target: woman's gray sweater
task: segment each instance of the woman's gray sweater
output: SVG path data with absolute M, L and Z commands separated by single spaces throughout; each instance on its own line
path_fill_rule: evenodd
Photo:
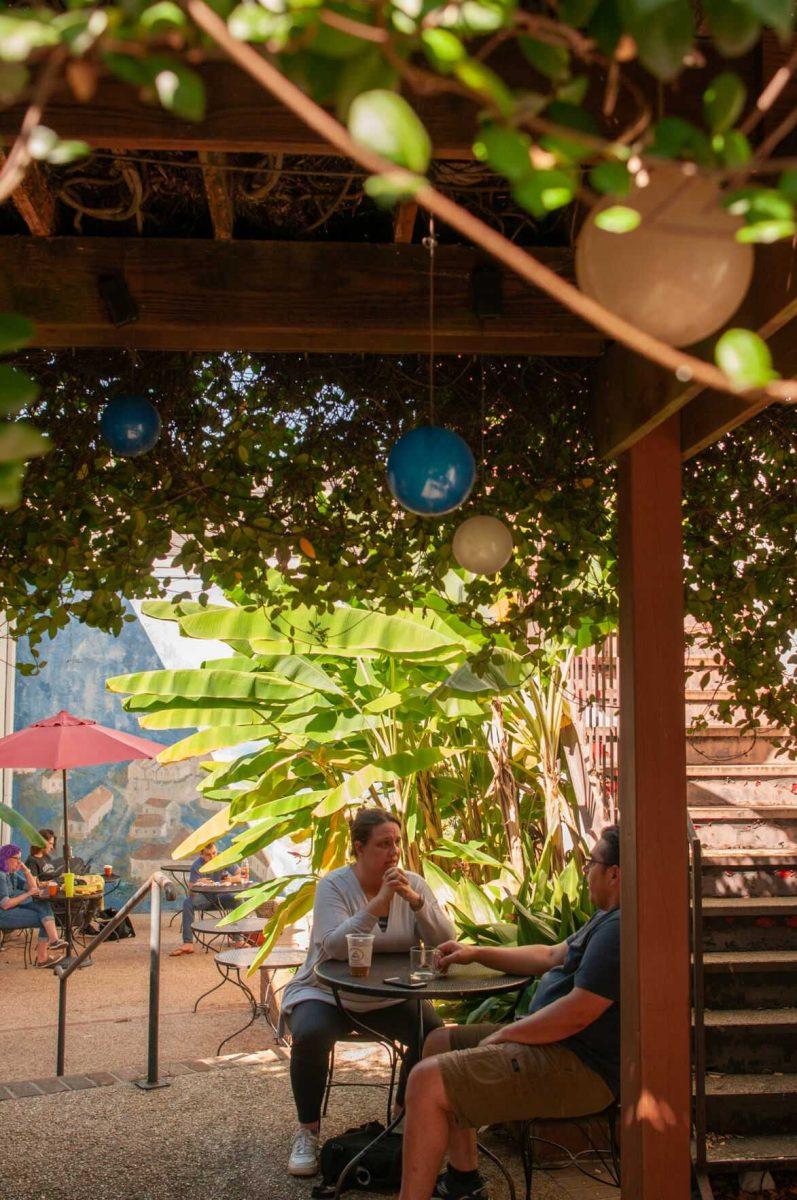
M 408 902 L 396 894 L 391 901 L 386 930 L 380 929 L 378 918 L 366 910 L 368 901 L 353 869 L 348 866 L 332 871 L 319 881 L 316 892 L 309 948 L 305 962 L 284 991 L 282 1010 L 287 1013 L 300 1002 L 313 999 L 335 1004 L 331 989 L 319 981 L 314 973 L 316 965 L 329 959 L 346 960 L 348 955 L 347 934 L 374 934 L 374 953 L 402 953 L 421 942 L 435 946 L 456 936 L 453 923 L 438 903 L 428 884 L 418 874 L 406 872 L 411 888 L 424 898 L 424 905 L 414 913 Z M 343 999 L 345 1006 L 355 1011 L 367 1011 L 402 1002 L 398 1000 L 379 1000 L 347 994 Z

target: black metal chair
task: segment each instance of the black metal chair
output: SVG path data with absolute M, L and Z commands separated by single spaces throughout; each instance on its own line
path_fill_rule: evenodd
M 330 1053 L 327 1079 L 322 1108 L 322 1118 L 327 1115 L 330 1093 L 333 1088 L 360 1087 L 383 1088 L 387 1086 L 388 1091 L 386 1124 L 390 1124 L 394 1096 L 396 1088 L 396 1077 L 401 1057 L 396 1045 L 386 1039 L 378 1039 L 357 1031 L 353 1031 L 338 1041 L 348 1044 L 372 1044 L 381 1046 L 388 1056 L 390 1068 L 390 1079 L 387 1085 L 381 1082 L 358 1079 L 350 1081 L 334 1079 L 335 1057 L 335 1045 Z
M 534 1158 L 534 1142 L 552 1146 L 560 1150 L 568 1163 L 589 1178 L 620 1188 L 620 1152 L 617 1134 L 617 1126 L 619 1115 L 619 1103 L 614 1099 L 605 1109 L 577 1117 L 553 1118 L 540 1117 L 523 1122 L 521 1128 L 521 1154 L 525 1183 L 525 1200 L 531 1200 L 535 1165 Z M 589 1149 L 574 1153 L 551 1138 L 539 1136 L 534 1130 L 541 1122 L 547 1126 L 574 1125 L 580 1129 L 589 1145 Z M 606 1122 L 608 1138 L 606 1146 L 597 1146 L 590 1130 L 590 1124 L 596 1121 Z M 580 1161 L 589 1156 L 595 1156 L 610 1178 L 597 1175 L 585 1168 Z
M 34 927 L 26 928 L 0 929 L 0 950 L 7 950 L 18 949 L 22 950 L 24 968 L 27 969 L 29 964 L 33 964 L 35 959 L 34 944 L 34 935 L 36 931 Z

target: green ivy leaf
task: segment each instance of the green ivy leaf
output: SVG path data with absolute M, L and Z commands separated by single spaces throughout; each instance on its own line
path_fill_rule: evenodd
M 596 166 L 590 173 L 589 179 L 592 187 L 601 194 L 613 194 L 623 197 L 627 196 L 631 189 L 632 177 L 626 166 L 618 162 L 604 162 Z
M 665 117 L 660 120 L 654 128 L 650 153 L 655 156 L 669 159 L 688 158 L 702 165 L 709 165 L 713 162 L 710 143 L 705 133 L 690 122 L 680 117 Z
M 29 343 L 33 336 L 33 325 L 31 321 L 24 317 L 14 313 L 0 313 L 0 354 L 16 351 Z
M 570 71 L 570 56 L 566 47 L 545 42 L 529 36 L 519 36 L 518 44 L 524 56 L 538 72 L 555 83 L 561 82 L 568 78 Z
M 158 32 L 171 29 L 184 29 L 187 25 L 187 20 L 181 8 L 171 0 L 158 0 L 160 1 L 150 6 L 143 11 L 139 19 L 139 23 L 142 29 L 148 32 Z
M 745 165 L 752 159 L 752 150 L 748 138 L 740 130 L 730 130 L 726 133 L 715 135 L 711 141 L 711 148 L 724 166 L 734 169 Z
M 512 112 L 513 106 L 512 94 L 497 74 L 486 65 L 473 58 L 466 58 L 455 65 L 454 74 L 461 83 L 478 96 L 487 101 L 492 101 L 503 115 L 507 116 Z
M 481 127 L 473 149 L 476 158 L 486 163 L 497 173 L 514 183 L 528 175 L 532 169 L 530 157 L 531 139 L 525 134 L 517 130 L 495 123 L 485 123 Z
M 576 192 L 576 181 L 573 176 L 559 169 L 551 170 L 535 170 L 527 177 L 519 181 L 512 189 L 512 196 L 518 204 L 540 220 L 553 211 L 570 203 Z
M 502 28 L 509 20 L 516 7 L 514 0 L 461 0 L 455 5 L 432 5 L 438 8 L 441 22 L 449 28 L 476 35 L 493 33 Z
M 414 111 L 403 97 L 393 92 L 382 89 L 375 89 L 358 95 L 351 105 L 348 117 L 348 129 L 354 140 L 398 165 L 418 174 L 425 174 L 431 159 L 432 148 L 428 133 Z
M 25 471 L 25 463 L 12 462 L 4 464 L 0 463 L 0 508 L 10 510 L 15 508 L 20 504 L 22 487 Z M 29 667 L 33 670 L 33 664 L 24 664 Z
M 443 74 L 451 74 L 456 66 L 468 56 L 462 40 L 449 30 L 435 28 L 424 30 L 421 35 L 421 42 L 424 52 L 432 66 Z
M 102 57 L 104 63 L 110 72 L 124 82 L 136 87 L 152 86 L 152 74 L 147 65 L 146 60 L 130 55 L 113 52 L 105 52 Z
M 176 61 L 157 59 L 151 61 L 155 90 L 162 105 L 166 110 L 183 119 L 197 122 L 202 120 L 205 114 L 206 99 L 204 82 L 194 70 Z
M 7 414 L 16 412 L 26 405 L 31 403 L 37 398 L 40 390 L 39 386 L 22 371 L 6 364 L 0 364 L 0 411 Z
M 412 198 L 425 181 L 422 177 L 416 177 L 415 182 L 405 176 L 395 177 L 388 172 L 383 174 L 370 176 L 366 179 L 363 186 L 367 195 L 383 208 L 392 208 L 398 203 Z
M 575 28 L 581 28 L 587 24 L 592 16 L 597 6 L 598 0 L 561 0 L 558 11 L 562 21 Z
M 721 336 L 715 347 L 715 362 L 729 379 L 736 390 L 744 390 L 764 387 L 778 375 L 773 368 L 769 347 L 761 337 L 752 331 L 741 329 L 730 329 Z
M 789 169 L 782 173 L 778 182 L 778 189 L 793 203 L 797 204 L 797 169 Z
M 735 238 L 739 243 L 754 244 L 770 244 L 780 240 L 794 237 L 797 232 L 797 224 L 794 220 L 780 219 L 768 219 L 744 226 L 736 232 Z
M 744 7 L 742 2 L 728 2 L 728 0 L 703 0 L 703 8 L 713 40 L 722 54 L 728 57 L 737 57 L 747 52 L 758 40 L 760 33 L 760 23 L 749 9 Z
M 60 39 L 58 31 L 50 21 L 38 19 L 37 13 L 23 11 L 13 13 L 8 10 L 0 15 L 0 59 L 4 62 L 25 62 L 34 50 L 58 44 Z M 42 9 L 43 15 L 47 11 Z
M 346 120 L 350 106 L 356 96 L 364 92 L 379 89 L 393 90 L 398 82 L 398 72 L 383 56 L 378 48 L 373 48 L 356 58 L 347 61 L 343 66 L 336 91 L 336 113 L 342 121 Z
M 0 463 L 10 463 L 29 460 L 47 453 L 51 448 L 51 443 L 33 426 L 26 422 L 21 421 L 13 423 L 0 425 Z
M 642 220 L 640 214 L 637 210 L 627 206 L 616 205 L 605 209 L 595 215 L 594 220 L 596 226 L 604 231 L 619 234 L 630 232 L 637 228 Z
M 773 29 L 785 40 L 792 32 L 794 17 L 791 0 L 742 0 L 743 6 L 766 26 Z
M 674 78 L 680 72 L 685 58 L 693 44 L 694 22 L 693 11 L 688 0 L 676 0 L 659 8 L 631 30 L 637 45 L 639 59 L 657 78 L 666 81 Z
M 725 72 L 716 77 L 705 91 L 703 98 L 703 109 L 706 123 L 712 133 L 721 135 L 733 127 L 741 114 L 746 100 L 746 89 L 740 78 L 735 73 Z

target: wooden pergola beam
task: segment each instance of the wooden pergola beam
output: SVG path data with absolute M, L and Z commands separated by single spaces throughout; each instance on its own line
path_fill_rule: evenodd
M 0 238 L 0 309 L 24 313 L 36 323 L 35 344 L 43 347 L 118 346 L 142 349 L 410 353 L 428 350 L 428 254 L 422 246 L 267 242 L 178 239 L 61 238 L 45 239 Z M 596 356 L 603 351 L 601 335 L 547 297 L 507 272 L 503 281 L 503 317 L 481 323 L 472 310 L 471 272 L 482 257 L 475 248 L 456 246 L 438 246 L 436 262 L 436 345 L 440 353 L 477 353 Z M 99 278 L 121 273 L 138 311 L 138 320 L 128 325 L 113 326 L 98 291 Z M 551 248 L 538 251 L 548 265 L 566 276 L 572 274 L 572 254 L 568 249 Z
M 52 237 L 56 230 L 56 198 L 39 163 L 31 163 L 22 181 L 11 195 L 11 200 L 33 236 L 40 237 Z M 0 168 L 5 161 L 5 156 L 0 150 Z
M 206 115 L 200 123 L 177 119 L 157 104 L 143 104 L 133 88 L 112 76 L 102 75 L 90 104 L 77 101 L 65 82 L 47 103 L 47 123 L 62 137 L 86 140 L 94 147 L 118 150 L 213 151 L 220 153 L 273 153 L 328 156 L 335 153 L 327 143 L 232 64 L 224 61 L 208 61 L 196 67 L 205 82 L 207 102 Z M 471 159 L 473 136 L 477 126 L 478 106 L 463 98 L 447 95 L 413 101 L 431 136 L 436 156 L 449 159 Z M 0 142 L 11 143 L 18 131 L 25 111 L 20 105 L 0 110 Z
M 199 158 L 202 165 L 202 171 L 205 193 L 215 238 L 222 240 L 231 240 L 233 236 L 235 214 L 233 196 L 229 173 L 225 169 L 225 156 L 211 151 L 199 151 Z
M 616 458 L 676 413 L 681 412 L 682 458 L 687 459 L 765 408 L 770 401 L 707 391 L 699 385 L 680 382 L 671 373 L 617 345 L 609 350 L 602 364 L 593 402 L 593 411 L 598 452 L 605 458 Z M 730 325 L 755 329 L 770 343 L 776 368 L 787 377 L 797 368 L 797 354 L 793 349 L 797 327 L 797 274 L 794 249 L 789 242 L 758 248 L 754 277 L 747 297 Z M 718 334 L 690 349 L 700 357 L 711 359 Z
M 418 212 L 418 205 L 411 201 L 403 201 L 396 206 L 393 216 L 394 242 L 407 244 L 412 242 L 415 224 Z

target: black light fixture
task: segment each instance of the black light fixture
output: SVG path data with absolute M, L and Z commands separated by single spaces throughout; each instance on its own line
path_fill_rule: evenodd
M 98 279 L 98 290 L 109 320 L 116 327 L 120 327 L 137 322 L 139 315 L 138 308 L 132 296 L 122 271 L 114 270 L 100 275 Z

